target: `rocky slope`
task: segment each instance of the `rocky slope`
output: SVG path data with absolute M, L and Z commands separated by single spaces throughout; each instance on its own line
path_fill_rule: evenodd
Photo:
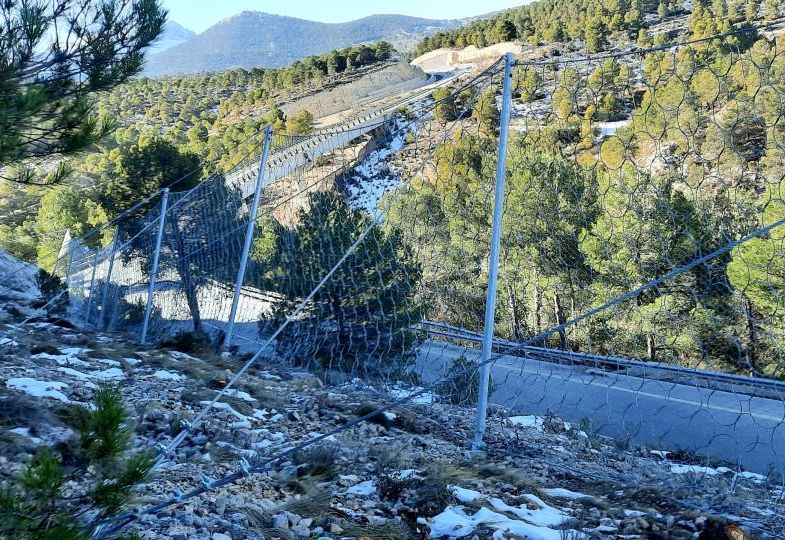
M 16 319 L 22 316 L 28 316 L 37 313 L 31 306 L 38 298 L 40 294 L 36 278 L 39 270 L 32 265 L 19 260 L 0 249 L 0 323 Z
M 150 514 L 143 514 L 131 527 L 145 539 L 277 539 L 314 538 L 346 539 L 483 538 L 575 539 L 582 538 L 783 538 L 785 519 L 778 502 L 785 493 L 780 480 L 712 464 L 699 463 L 683 452 L 671 453 L 630 447 L 626 442 L 603 439 L 555 417 L 515 416 L 502 409 L 492 410 L 485 453 L 470 452 L 465 447 L 473 431 L 474 409 L 441 402 L 428 392 L 408 404 L 351 427 L 348 423 L 407 390 L 368 382 L 332 372 L 309 373 L 266 358 L 259 361 L 162 466 L 134 503 L 138 509 L 187 491 L 335 430 L 324 440 L 273 463 L 264 474 L 253 475 Z M 54 445 L 73 434 L 61 411 L 64 404 L 86 404 L 101 381 L 117 385 L 137 421 L 137 447 L 164 445 L 211 400 L 245 359 L 142 347 L 122 335 L 80 331 L 66 323 L 38 318 L 23 324 L 6 320 L 0 329 L 0 482 L 11 482 L 40 445 Z

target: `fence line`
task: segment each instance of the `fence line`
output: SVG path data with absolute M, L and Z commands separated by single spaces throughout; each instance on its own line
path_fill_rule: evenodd
M 419 397 L 477 408 L 477 427 L 471 447 L 482 448 L 486 423 L 505 419 L 487 415 L 488 402 L 531 415 L 557 414 L 570 422 L 604 420 L 603 433 L 614 437 L 632 428 L 641 443 L 702 452 L 758 472 L 785 473 L 785 402 L 772 381 L 784 376 L 783 272 L 785 205 L 780 193 L 785 146 L 778 120 L 783 114 L 785 58 L 775 41 L 740 42 L 746 29 L 674 45 L 593 57 L 514 63 L 510 54 L 470 81 L 404 100 L 406 109 L 385 108 L 341 127 L 306 138 L 266 135 L 261 157 L 183 193 L 171 193 L 172 201 L 120 221 L 111 247 L 90 251 L 69 240 L 65 257 L 73 311 L 95 327 L 124 328 L 159 341 L 187 331 L 208 338 L 212 346 L 254 351 L 251 357 L 174 437 L 164 436 L 158 462 L 180 459 L 174 450 L 196 430 L 215 436 L 212 412 L 259 359 L 269 356 L 294 367 L 358 377 L 383 385 L 409 384 L 404 397 L 391 397 L 384 406 L 318 436 L 306 436 L 217 481 L 185 486 L 181 494 L 141 511 L 147 514 L 270 467 L 282 458 Z M 707 385 L 685 383 L 679 373 L 718 373 L 746 382 L 749 393 Z M 588 371 L 579 356 L 626 360 L 600 375 Z M 454 332 L 447 342 L 422 329 L 431 321 Z M 645 364 L 674 366 L 668 373 L 634 370 Z M 482 350 L 454 345 L 481 336 Z M 138 516 L 125 516 L 109 533 L 131 523 Z

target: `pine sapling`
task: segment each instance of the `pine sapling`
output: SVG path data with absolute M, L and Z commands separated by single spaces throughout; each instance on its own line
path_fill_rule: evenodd
M 130 446 L 133 430 L 118 388 L 103 386 L 96 390 L 91 408 L 76 406 L 72 409 L 73 425 L 78 434 L 57 453 L 49 448 L 41 448 L 13 485 L 0 490 L 0 537 L 17 539 L 86 540 L 93 537 L 106 520 L 123 512 L 132 500 L 135 488 L 148 480 L 154 461 L 150 453 L 131 451 Z

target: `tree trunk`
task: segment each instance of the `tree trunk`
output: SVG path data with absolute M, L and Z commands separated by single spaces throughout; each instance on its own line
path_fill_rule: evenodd
M 186 271 L 187 278 L 183 278 L 183 286 L 184 284 L 186 298 L 193 321 L 194 332 L 199 332 L 201 329 L 201 318 L 197 295 L 196 294 L 196 289 L 193 285 L 190 276 Z
M 559 295 L 558 293 L 554 293 L 553 299 L 554 303 L 554 312 L 557 326 L 563 324 L 564 322 L 563 312 Z M 559 329 L 560 346 L 561 350 L 568 350 L 568 342 L 566 333 L 566 329 Z
M 174 241 L 176 250 L 177 262 L 175 263 L 176 269 L 180 277 L 187 303 L 192 319 L 194 332 L 199 332 L 201 329 L 201 319 L 196 288 L 192 278 L 191 269 L 189 262 L 186 257 L 186 248 L 183 241 L 183 237 L 179 228 L 176 215 L 171 216 Z
M 541 314 L 542 304 L 541 291 L 539 285 L 535 284 L 534 287 L 534 333 L 537 334 L 541 332 Z
M 656 349 L 654 337 L 652 334 L 647 334 L 646 338 L 647 344 L 647 356 L 650 361 L 654 362 L 656 358 Z
M 747 361 L 750 371 L 750 376 L 755 376 L 757 372 L 756 366 L 757 364 L 757 331 L 752 313 L 753 307 L 749 298 L 744 294 L 745 312 L 746 322 L 748 337 L 748 344 L 746 352 Z
M 512 285 L 508 285 L 508 294 L 510 315 L 512 330 L 512 336 L 513 340 L 520 340 L 522 336 L 521 329 L 518 304 Z
M 342 308 L 342 300 L 338 295 L 334 295 L 330 303 L 332 315 L 336 322 L 338 327 L 338 338 L 339 350 L 343 351 L 347 342 L 345 328 L 345 320 L 344 311 Z

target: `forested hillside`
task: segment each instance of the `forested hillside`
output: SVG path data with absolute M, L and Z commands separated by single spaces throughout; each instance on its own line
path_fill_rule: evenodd
M 311 119 L 309 111 L 294 112 L 288 119 L 277 106 L 299 95 L 330 85 L 340 84 L 343 79 L 390 58 L 393 49 L 389 43 L 379 42 L 372 46 L 361 45 L 307 58 L 280 69 L 229 70 L 207 75 L 155 79 L 145 78 L 135 79 L 98 98 L 96 111 L 100 117 L 114 119 L 118 128 L 94 150 L 74 159 L 71 164 L 75 170 L 68 181 L 53 188 L 35 185 L 19 186 L 9 182 L 0 182 L 0 214 L 6 217 L 0 225 L 0 246 L 19 258 L 49 267 L 52 263 L 51 255 L 61 243 L 65 228 L 77 237 L 127 208 L 137 199 L 155 191 L 186 173 L 193 172 L 190 181 L 179 184 L 176 189 L 186 189 L 204 174 L 225 171 L 251 155 L 259 143 L 250 137 L 270 122 L 278 133 L 303 134 L 309 132 Z
M 513 39 L 574 41 L 569 64 L 523 62 L 514 72 L 516 111 L 510 156 L 510 188 L 501 289 L 507 306 L 499 312 L 500 334 L 512 338 L 531 336 L 652 279 L 780 215 L 777 204 L 767 204 L 778 193 L 782 161 L 779 97 L 782 93 L 781 42 L 753 30 L 688 48 L 648 52 L 598 61 L 586 57 L 587 50 L 624 48 L 632 40 L 643 46 L 699 38 L 776 19 L 783 9 L 779 2 L 698 1 L 686 16 L 673 4 L 585 2 L 574 13 L 560 0 L 544 0 L 430 39 L 422 47 Z M 381 42 L 310 57 L 281 69 L 229 70 L 208 75 L 134 80 L 99 98 L 98 114 L 119 120 L 119 127 L 102 146 L 78 159 L 72 181 L 51 189 L 3 184 L 2 213 L 10 217 L 0 227 L 0 245 L 15 255 L 50 268 L 66 228 L 75 236 L 114 217 L 137 199 L 194 170 L 175 189 L 190 188 L 203 173 L 223 172 L 259 151 L 251 137 L 270 122 L 278 133 L 305 134 L 312 128 L 313 114 L 301 110 L 286 117 L 278 106 L 294 95 L 307 93 L 391 58 L 392 46 Z M 727 369 L 781 376 L 781 367 L 773 360 L 785 328 L 778 318 L 770 274 L 751 271 L 748 259 L 767 260 L 777 248 L 763 237 L 698 270 L 669 289 L 641 296 L 629 316 L 595 320 L 552 341 L 551 345 L 662 360 L 700 363 L 709 353 Z M 412 188 L 393 205 L 392 214 L 408 224 L 400 242 L 448 255 L 422 263 L 426 291 L 450 281 L 450 294 L 427 299 L 428 316 L 478 330 L 481 326 L 487 243 L 475 240 L 490 236 L 488 215 L 476 213 L 486 207 L 498 132 L 497 85 L 472 101 L 446 87 L 437 91 L 433 122 L 476 122 L 475 135 L 454 141 L 426 141 L 435 147 L 436 179 L 409 178 Z M 601 45 L 586 31 L 598 25 L 610 29 Z M 467 228 L 476 232 L 471 243 L 454 235 Z M 684 26 L 663 30 L 662 20 L 678 19 Z M 472 278 L 464 283 L 455 278 L 472 267 Z M 470 118 L 460 114 L 458 104 L 474 109 Z M 412 209 L 428 209 L 429 215 L 407 216 Z M 551 28 L 564 28 L 554 36 L 545 36 Z M 90 243 L 106 242 L 111 231 Z
M 555 59 L 526 61 L 515 70 L 516 103 L 512 121 L 519 132 L 512 137 L 508 160 L 509 178 L 497 312 L 497 332 L 519 340 L 570 319 L 716 249 L 784 216 L 782 150 L 783 38 L 768 38 L 751 29 L 728 37 L 680 48 L 591 61 L 578 49 L 563 66 Z M 782 377 L 785 373 L 779 359 L 785 339 L 780 303 L 782 283 L 781 231 L 763 236 L 635 298 L 623 310 L 595 318 L 548 341 L 552 347 L 569 348 Z M 660 15 L 645 16 L 652 7 L 642 3 L 608 11 L 606 2 L 583 2 L 585 10 L 570 11 L 565 2 L 545 0 L 422 42 L 421 49 L 523 38 L 535 42 L 584 38 L 589 51 L 597 41 L 587 32 L 597 20 L 615 35 L 602 48 L 617 50 L 634 37 L 641 46 L 706 37 L 780 18 L 782 2 L 742 3 L 724 0 L 695 2 L 683 32 L 651 34 L 641 21 L 658 22 Z M 449 256 L 424 261 L 428 290 L 435 290 L 475 260 L 475 273 L 482 276 L 488 245 L 469 241 L 456 231 L 470 231 L 479 238 L 490 238 L 490 222 L 474 213 L 475 208 L 488 206 L 485 178 L 492 175 L 495 145 L 484 137 L 466 136 L 440 147 L 438 175 L 396 202 L 394 213 L 402 219 L 407 208 L 429 209 L 428 228 L 406 227 L 409 242 Z M 433 298 L 434 319 L 481 330 L 483 284 L 471 280 Z M 447 92 L 436 114 L 446 123 L 455 118 Z M 659 7 L 662 17 L 674 12 L 673 6 Z M 555 38 L 546 33 L 561 28 Z
M 285 67 L 238 69 L 156 79 L 141 76 L 146 51 L 164 31 L 167 14 L 158 0 L 5 0 L 0 8 L 0 382 L 0 538 L 337 539 L 492 538 L 783 538 L 785 320 L 785 0 L 543 0 L 426 40 L 419 50 L 518 40 L 489 50 L 435 53 L 433 72 L 405 63 L 387 40 L 304 57 Z
M 540 0 L 455 29 L 424 38 L 417 46 L 417 55 L 443 47 L 463 48 L 469 45 L 480 47 L 505 41 L 520 40 L 533 45 L 544 43 L 582 41 L 588 53 L 607 50 L 612 43 L 636 42 L 640 32 L 654 23 L 676 15 L 691 13 L 690 29 L 693 37 L 701 37 L 728 31 L 735 24 L 763 19 L 770 20 L 778 16 L 782 2 L 778 0 L 697 0 L 688 4 L 680 0 Z

